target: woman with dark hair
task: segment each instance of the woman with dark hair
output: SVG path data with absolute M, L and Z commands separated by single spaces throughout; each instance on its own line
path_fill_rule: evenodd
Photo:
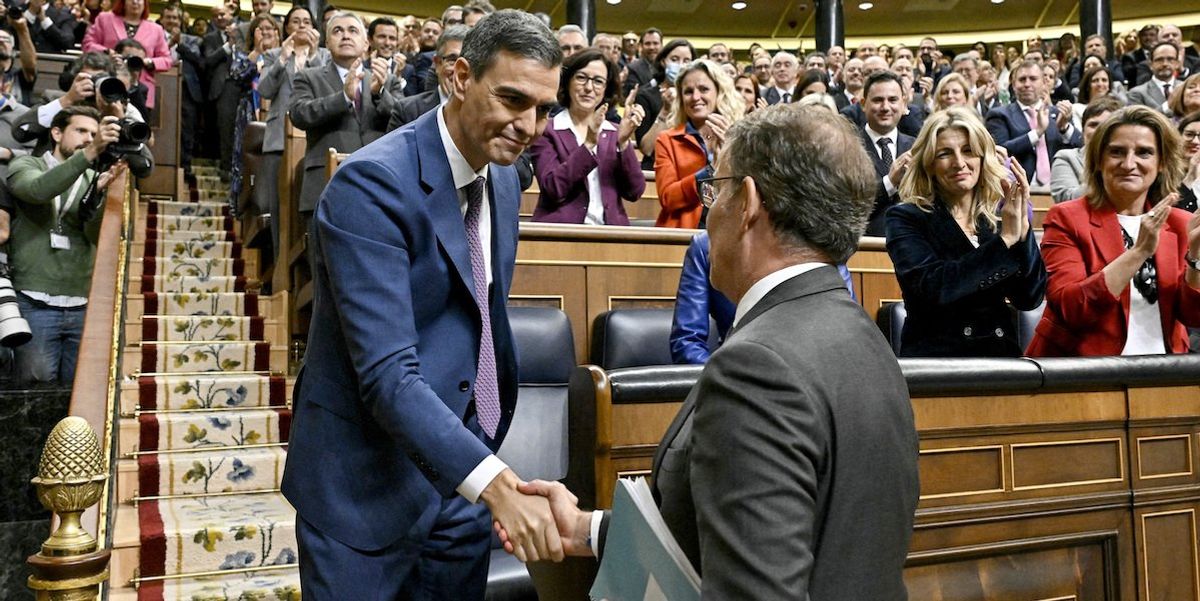
M 734 78 L 734 87 L 737 92 L 741 94 L 746 104 L 746 113 L 748 114 L 757 109 L 766 108 L 766 101 L 762 97 L 758 86 L 755 77 L 749 74 L 742 74 Z
M 1089 55 L 1083 62 L 1084 73 L 1080 80 L 1079 88 L 1076 94 L 1076 101 L 1073 105 L 1072 118 L 1074 126 L 1078 131 L 1082 126 L 1083 112 L 1092 101 L 1102 97 L 1111 97 L 1117 99 L 1122 105 L 1126 104 L 1125 98 L 1119 87 L 1121 85 L 1119 81 L 1115 81 L 1101 59 L 1095 55 Z
M 1177 128 L 1182 138 L 1186 167 L 1180 188 L 1180 200 L 1176 206 L 1193 213 L 1197 212 L 1198 202 L 1200 195 L 1200 109 L 1187 115 L 1178 123 Z
M 279 47 L 282 34 L 278 21 L 270 14 L 259 14 L 252 19 L 248 28 L 249 34 L 243 48 L 235 48 L 231 60 L 229 78 L 239 83 L 242 91 L 239 100 L 234 126 L 234 130 L 229 201 L 235 212 L 240 214 L 242 209 L 238 204 L 240 200 L 242 185 L 242 147 L 245 128 L 250 121 L 257 119 L 257 114 L 260 107 L 260 99 L 257 89 L 264 52 Z
M 168 46 L 163 28 L 158 24 L 148 20 L 149 10 L 147 0 L 115 0 L 111 11 L 99 13 L 85 35 L 82 45 L 83 52 L 106 52 L 111 54 L 117 44 L 123 40 L 132 38 L 139 42 L 145 50 L 145 67 L 141 72 L 139 80 L 147 89 L 147 106 L 153 108 L 155 104 L 155 72 L 168 70 L 174 63 Z
M 903 326 L 901 356 L 1020 356 L 1013 307 L 1020 310 L 1034 309 L 1042 302 L 1047 277 L 1030 222 L 1030 193 L 1026 176 L 1019 163 L 1011 160 L 1011 180 L 994 142 L 977 114 L 966 106 L 955 106 L 933 113 L 925 123 L 910 151 L 914 160 L 900 183 L 901 202 L 886 212 L 886 246 L 900 284 L 908 316 Z
M 685 39 L 676 39 L 665 45 L 656 57 L 654 67 L 654 81 L 658 84 L 639 87 L 635 102 L 642 107 L 645 114 L 642 123 L 636 130 L 635 140 L 643 155 L 642 168 L 646 170 L 654 169 L 655 142 L 660 132 L 670 128 L 675 120 L 673 110 L 676 105 L 675 92 L 676 79 L 682 68 L 695 59 L 695 51 L 691 43 Z
M 1053 206 L 1045 222 L 1041 248 L 1049 275 L 1046 308 L 1027 352 L 1031 356 L 1139 355 L 1188 352 L 1187 326 L 1200 327 L 1200 216 L 1174 207 L 1184 171 L 1184 152 L 1180 137 L 1165 117 L 1149 107 L 1129 106 L 1110 116 L 1093 134 L 1086 148 L 1087 196 Z
M 813 94 L 825 94 L 829 92 L 831 86 L 829 76 L 827 71 L 822 69 L 808 69 L 801 76 L 795 87 L 796 93 L 793 97 L 793 101 L 797 102 L 804 97 Z
M 584 49 L 563 62 L 558 98 L 563 110 L 550 120 L 542 137 L 533 143 L 530 150 L 540 191 L 532 221 L 605 225 L 630 225 L 622 200 L 637 201 L 645 189 L 645 180 L 632 143 L 633 136 L 644 115 L 642 107 L 629 102 L 618 126 L 604 119 L 619 90 L 618 69 L 600 50 Z

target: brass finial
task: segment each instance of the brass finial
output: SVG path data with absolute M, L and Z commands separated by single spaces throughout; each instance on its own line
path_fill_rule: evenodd
M 60 517 L 60 526 L 42 546 L 42 554 L 50 556 L 65 556 L 86 554 L 96 550 L 97 543 L 90 533 L 80 525 L 81 513 L 100 499 L 107 476 L 97 437 L 86 420 L 73 416 L 62 419 L 51 432 L 43 450 L 37 477 L 32 479 L 42 504 Z

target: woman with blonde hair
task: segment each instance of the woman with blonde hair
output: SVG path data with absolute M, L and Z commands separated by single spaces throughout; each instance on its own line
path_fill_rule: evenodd
M 931 114 L 911 148 L 912 162 L 899 187 L 901 201 L 886 213 L 886 245 L 900 284 L 908 316 L 903 327 L 901 356 L 1020 356 L 1014 316 L 1009 304 L 1022 311 L 1034 308 L 1041 304 L 1047 277 L 1030 223 L 1030 194 L 1026 175 L 1018 162 L 1002 160 L 984 124 L 970 108 L 955 106 Z
M 973 107 L 971 88 L 965 77 L 957 73 L 948 73 L 941 78 L 935 89 L 932 105 L 932 112 L 944 110 L 954 106 Z
M 662 227 L 689 228 L 703 227 L 705 215 L 698 188 L 698 179 L 712 176 L 716 158 L 728 128 L 746 113 L 745 100 L 735 89 L 732 81 L 717 64 L 706 60 L 697 60 L 684 67 L 675 81 L 674 127 L 658 134 L 655 143 L 655 172 L 661 210 L 655 224 Z

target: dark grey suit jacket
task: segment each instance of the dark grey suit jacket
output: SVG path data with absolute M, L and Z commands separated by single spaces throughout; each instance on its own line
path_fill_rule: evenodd
M 755 305 L 711 358 L 655 454 L 653 491 L 668 526 L 702 576 L 703 598 L 773 600 L 819 599 L 823 601 L 904 600 L 907 596 L 902 577 L 918 495 L 917 438 L 907 387 L 894 356 L 876 326 L 849 296 L 839 272 L 833 266 L 819 268 L 782 283 Z
M 436 88 L 428 90 L 416 95 L 404 97 L 394 103 L 385 131 L 391 131 L 415 120 L 425 113 L 438 107 L 440 100 L 439 92 Z
M 385 84 L 378 98 L 373 98 L 369 88 L 369 77 L 362 78 L 362 112 L 357 115 L 346 99 L 341 78 L 333 61 L 326 64 L 301 70 L 294 78 L 292 97 L 289 110 L 294 125 L 306 132 L 306 151 L 303 163 L 304 172 L 299 207 L 299 211 L 314 211 L 324 187 L 328 148 L 334 148 L 341 153 L 351 153 L 379 138 L 385 133 L 386 124 L 394 99 Z

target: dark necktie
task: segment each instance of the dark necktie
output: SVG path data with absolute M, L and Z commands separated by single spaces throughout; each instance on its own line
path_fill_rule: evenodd
M 894 159 L 889 146 L 891 142 L 890 138 L 883 137 L 879 139 L 877 143 L 880 149 L 880 155 L 886 171 L 890 171 Z
M 791 94 L 786 92 L 782 94 L 782 98 L 781 103 L 786 104 L 790 102 L 791 100 Z
M 1164 96 L 1164 98 L 1168 99 L 1170 98 L 1171 84 L 1167 83 L 1162 84 Z
M 465 188 L 468 206 L 465 218 L 465 228 L 470 257 L 475 296 L 481 316 L 481 331 L 474 396 L 479 423 L 490 439 L 495 437 L 500 419 L 500 408 L 496 362 L 490 315 L 487 275 L 484 258 L 484 251 L 479 233 L 485 180 L 480 176 Z

